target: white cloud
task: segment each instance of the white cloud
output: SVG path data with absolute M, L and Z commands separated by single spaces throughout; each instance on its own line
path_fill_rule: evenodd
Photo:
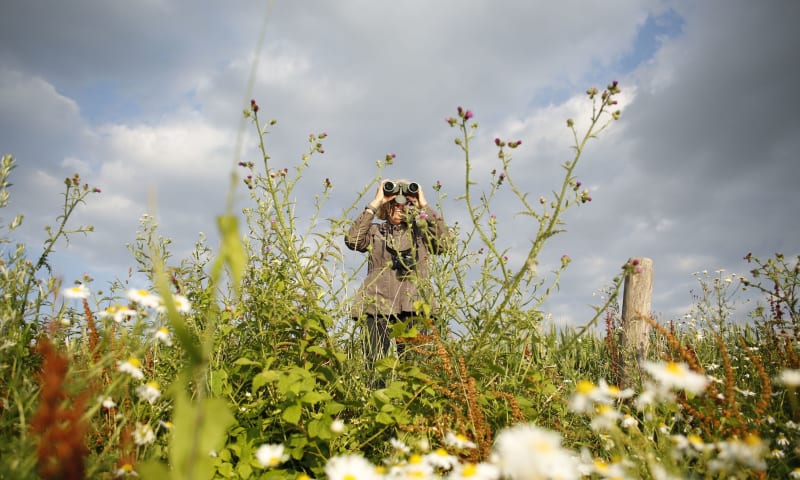
M 308 132 L 328 131 L 324 156 L 315 157 L 296 194 L 312 198 L 326 176 L 334 180 L 334 195 L 322 216 L 336 216 L 375 173 L 375 160 L 392 151 L 399 157 L 386 175 L 416 179 L 426 185 L 443 182 L 447 219 L 465 221 L 464 205 L 453 200 L 463 192 L 464 159 L 452 142 L 456 133 L 442 121 L 460 105 L 473 110 L 481 127 L 470 145 L 476 196 L 488 187 L 489 172 L 499 166 L 493 139 L 521 139 L 509 172 L 533 197 L 552 196 L 573 142 L 565 120 L 572 117 L 582 131 L 591 112 L 584 90 L 620 80 L 622 118 L 589 144 L 576 174 L 592 193 L 593 201 L 565 214 L 566 232 L 553 238 L 540 258 L 543 273 L 566 252 L 574 258 L 551 305 L 559 320 L 581 323 L 597 290 L 605 286 L 631 254 L 654 258 L 657 290 L 653 309 L 671 313 L 685 306 L 691 271 L 719 266 L 734 270 L 745 251 L 796 251 L 797 226 L 789 221 L 800 207 L 794 191 L 798 120 L 790 106 L 800 75 L 794 58 L 796 3 L 782 2 L 769 10 L 743 1 L 690 3 L 626 0 L 598 4 L 575 1 L 542 3 L 512 1 L 466 7 L 456 1 L 381 3 L 347 2 L 276 3 L 270 12 L 254 90 L 246 91 L 256 40 L 265 12 L 244 2 L 223 5 L 203 0 L 191 10 L 171 0 L 154 0 L 145 6 L 84 4 L 92 12 L 53 5 L 52 18 L 39 18 L 28 4 L 18 3 L 0 24 L 0 147 L 21 159 L 11 200 L 25 208 L 28 239 L 41 234 L 42 218 L 51 218 L 66 176 L 78 171 L 86 182 L 104 191 L 79 210 L 82 223 L 95 224 L 96 232 L 69 247 L 106 267 L 113 262 L 123 269 L 130 263 L 122 245 L 133 238 L 137 219 L 155 195 L 158 220 L 181 252 L 194 242 L 197 231 L 211 231 L 229 185 L 241 112 L 251 97 L 258 99 L 263 117 L 280 121 L 266 138 L 274 167 L 292 167 L 305 150 Z M 523 255 L 535 229 L 513 215 L 518 209 L 502 189 L 493 208 L 498 217 L 502 245 L 515 257 Z M 677 30 L 637 39 L 641 28 L 669 10 L 683 22 Z M 251 125 L 245 125 L 242 160 L 260 161 Z M 622 60 L 629 57 L 642 60 L 633 71 Z

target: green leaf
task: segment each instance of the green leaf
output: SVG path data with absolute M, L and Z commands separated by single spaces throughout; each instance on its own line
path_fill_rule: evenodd
M 179 479 L 190 478 L 202 480 L 212 478 L 215 470 L 213 459 L 210 455 L 211 451 L 218 452 L 224 445 L 228 428 L 236 422 L 229 409 L 225 400 L 216 398 L 205 399 L 197 403 L 192 403 L 185 392 L 178 388 L 178 392 L 175 396 L 174 417 L 174 427 L 170 440 L 170 448 L 169 455 L 173 478 Z
M 255 392 L 263 386 L 267 384 L 275 381 L 279 379 L 280 377 L 279 373 L 273 370 L 268 370 L 262 372 L 258 374 L 253 378 L 252 385 L 252 391 L 251 393 L 255 394 Z
M 342 404 L 334 401 L 330 401 L 325 406 L 324 413 L 331 416 L 334 416 L 343 410 L 346 407 Z
M 136 467 L 136 471 L 141 479 L 165 479 L 169 478 L 169 471 L 167 465 L 164 464 L 154 459 L 139 463 Z
M 300 400 L 304 403 L 312 405 L 330 398 L 330 395 L 324 392 L 310 391 L 305 394 Z
M 238 473 L 239 477 L 244 479 L 248 478 L 252 475 L 253 471 L 252 467 L 246 463 L 240 461 L 236 468 L 236 472 Z
M 260 366 L 262 365 L 258 362 L 245 357 L 240 357 L 233 363 L 236 365 L 249 365 Z
M 285 409 L 282 414 L 282 419 L 288 423 L 295 425 L 299 423 L 302 411 L 300 404 L 293 404 Z
M 380 412 L 375 418 L 376 422 L 380 424 L 387 425 L 393 424 L 395 422 L 394 421 L 393 417 L 389 414 L 385 412 Z
M 212 278 L 217 279 L 220 277 L 222 269 L 226 264 L 229 267 L 233 282 L 234 290 L 238 293 L 243 275 L 246 268 L 247 260 L 244 247 L 239 233 L 238 224 L 238 218 L 233 215 L 223 215 L 217 217 L 217 221 L 221 240 L 221 244 L 219 253 L 211 269 Z
M 223 370 L 215 370 L 211 372 L 211 381 L 210 381 L 212 393 L 216 396 L 222 396 L 230 393 L 231 390 L 228 381 L 228 375 L 227 371 Z

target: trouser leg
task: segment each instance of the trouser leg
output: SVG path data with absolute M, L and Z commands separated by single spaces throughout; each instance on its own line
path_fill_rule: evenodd
M 390 347 L 390 341 L 388 329 L 388 321 L 386 317 L 367 316 L 366 321 L 367 333 L 366 352 L 366 356 L 371 366 L 375 361 L 386 356 Z

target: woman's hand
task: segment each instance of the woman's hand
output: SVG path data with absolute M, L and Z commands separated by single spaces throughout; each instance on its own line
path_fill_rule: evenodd
M 389 179 L 382 179 L 378 187 L 374 199 L 368 204 L 372 207 L 377 210 L 383 205 L 388 202 L 394 199 L 397 195 L 393 195 L 385 196 L 383 186 Z
M 421 209 L 427 206 L 428 204 L 427 200 L 426 200 L 422 186 L 418 183 L 418 189 L 416 201 L 416 206 Z

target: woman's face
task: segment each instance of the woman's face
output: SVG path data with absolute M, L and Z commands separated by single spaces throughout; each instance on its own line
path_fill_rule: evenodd
M 403 222 L 404 216 L 404 210 L 405 204 L 399 204 L 392 202 L 389 208 L 389 213 L 388 220 L 390 224 L 397 225 Z

